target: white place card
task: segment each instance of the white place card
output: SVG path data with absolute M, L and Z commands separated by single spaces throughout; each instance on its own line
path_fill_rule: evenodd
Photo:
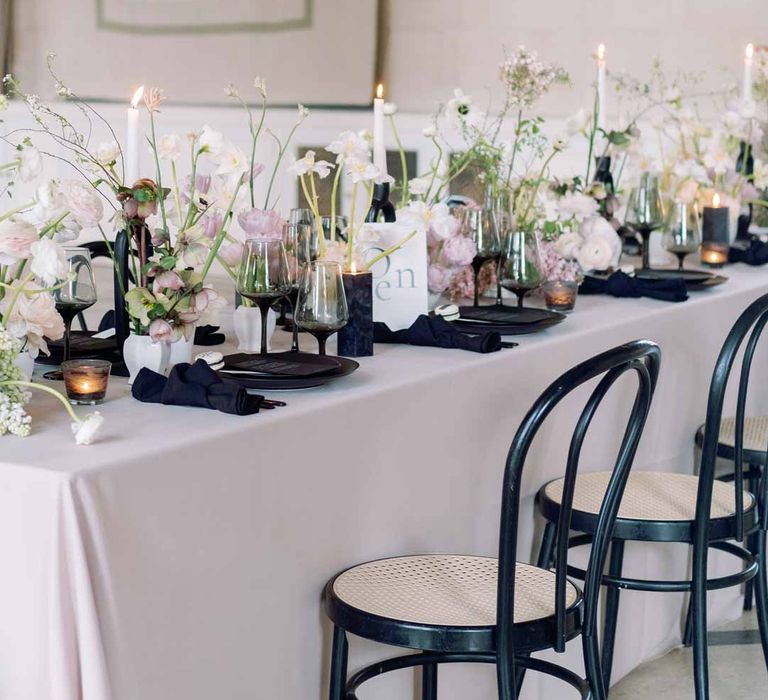
M 409 327 L 419 315 L 428 313 L 427 258 L 425 230 L 417 230 L 416 234 L 401 248 L 375 264 L 371 270 L 373 274 L 373 320 L 386 323 L 392 331 Z M 371 259 L 399 242 L 413 232 L 413 226 L 396 223 L 365 224 L 365 232 L 375 232 L 377 236 L 375 242 L 371 243 L 365 257 Z

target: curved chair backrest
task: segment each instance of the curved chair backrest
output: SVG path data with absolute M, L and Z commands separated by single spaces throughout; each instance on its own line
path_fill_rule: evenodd
M 710 385 L 700 469 L 696 516 L 697 523 L 696 544 L 704 547 L 709 538 L 708 526 L 717 458 L 717 451 L 726 391 L 731 373 L 739 351 L 745 339 L 749 336 L 741 362 L 741 369 L 739 375 L 734 434 L 734 481 L 736 496 L 736 540 L 744 540 L 744 506 L 743 442 L 747 392 L 755 351 L 768 319 L 768 295 L 764 295 L 752 303 L 740 316 L 730 331 L 723 345 L 717 360 Z M 757 494 L 761 528 L 768 529 L 766 482 L 763 477 L 761 493 Z
M 560 513 L 557 525 L 555 616 L 556 631 L 555 650 L 564 651 L 566 639 L 566 601 L 568 541 L 573 496 L 581 449 L 589 426 L 602 400 L 619 377 L 628 372 L 635 372 L 638 380 L 637 390 L 607 491 L 601 507 L 588 565 L 585 589 L 584 629 L 594 630 L 597 616 L 596 603 L 612 530 L 629 473 L 650 407 L 660 366 L 661 352 L 657 345 L 647 340 L 637 340 L 602 353 L 576 366 L 562 375 L 548 387 L 525 416 L 510 447 L 505 471 L 502 501 L 497 602 L 497 649 L 500 659 L 512 659 L 514 654 L 513 635 L 514 586 L 517 532 L 521 478 L 527 453 L 539 429 L 553 409 L 573 390 L 594 378 L 601 377 L 579 417 L 569 447 Z

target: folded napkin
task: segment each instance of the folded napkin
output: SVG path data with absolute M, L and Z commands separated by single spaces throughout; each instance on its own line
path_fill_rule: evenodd
M 379 322 L 374 323 L 374 342 L 387 343 L 397 343 L 454 349 L 459 349 L 482 353 L 494 352 L 501 349 L 501 335 L 497 332 L 479 332 L 471 335 L 461 331 L 439 316 L 431 317 L 421 314 L 409 328 L 396 331 L 391 331 L 386 324 Z
M 606 280 L 586 275 L 579 289 L 580 294 L 607 294 L 617 297 L 647 297 L 664 301 L 675 302 L 681 302 L 687 300 L 688 296 L 685 283 L 682 278 L 677 278 L 658 280 L 639 279 L 632 277 L 621 271 L 615 271 Z
M 749 247 L 745 249 L 738 247 L 731 247 L 729 250 L 729 263 L 741 262 L 749 265 L 758 266 L 768 263 L 768 244 L 755 237 L 749 241 Z
M 167 377 L 143 367 L 136 377 L 132 386 L 132 394 L 138 401 L 169 405 L 188 406 L 208 408 L 235 415 L 248 415 L 257 413 L 264 400 L 263 396 L 248 394 L 245 388 L 234 383 L 224 382 L 204 360 L 197 360 L 194 364 L 182 363 L 175 365 Z

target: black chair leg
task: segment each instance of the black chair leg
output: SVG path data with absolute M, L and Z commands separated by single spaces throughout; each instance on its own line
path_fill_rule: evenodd
M 693 642 L 692 613 L 692 599 L 689 599 L 682 642 L 683 641 L 684 646 L 691 647 Z
M 438 668 L 437 664 L 424 664 L 422 667 L 422 700 L 437 700 L 438 676 Z
M 760 529 L 756 534 L 756 554 L 759 567 L 757 575 L 754 580 L 755 596 L 759 629 L 766 668 L 768 668 L 768 572 L 765 567 L 768 567 L 768 559 L 766 556 L 766 532 Z
M 537 567 L 548 569 L 552 567 L 556 540 L 556 527 L 555 523 L 548 521 L 545 526 L 537 562 Z M 519 666 L 516 670 L 515 687 L 515 698 L 519 698 L 525 676 L 526 670 Z
M 603 672 L 600 662 L 600 653 L 598 641 L 596 635 L 585 635 L 582 636 L 582 644 L 584 659 L 586 677 L 590 687 L 590 696 L 591 700 L 607 700 L 607 686 L 604 685 Z
M 756 498 L 758 494 L 760 469 L 759 465 L 749 465 L 748 489 Z M 745 583 L 743 611 L 751 611 L 753 607 L 754 578 Z M 757 532 L 755 534 L 748 536 L 748 550 L 754 554 L 757 554 Z
M 345 631 L 334 625 L 331 663 L 329 696 L 329 700 L 344 700 L 347 672 L 348 650 L 348 644 Z
M 706 555 L 697 558 L 694 552 L 694 561 L 692 581 L 692 608 L 691 612 L 692 622 L 693 656 L 693 662 L 695 693 L 696 700 L 709 700 L 709 691 L 707 621 L 707 592 L 706 588 L 707 570 L 707 559 Z
M 610 686 L 616 634 L 616 629 L 619 606 L 620 590 L 613 586 L 607 586 L 607 593 L 603 640 L 602 645 L 602 668 L 604 688 L 607 690 Z M 623 540 L 612 540 L 609 568 L 609 575 L 613 577 L 620 577 L 622 573 L 625 543 Z

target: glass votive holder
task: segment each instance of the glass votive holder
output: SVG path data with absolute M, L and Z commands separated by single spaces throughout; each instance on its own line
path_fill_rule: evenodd
M 71 404 L 78 405 L 93 405 L 103 402 L 106 394 L 111 367 L 111 362 L 97 359 L 80 359 L 64 361 L 61 366 L 63 372 L 66 394 Z
M 561 312 L 568 312 L 573 310 L 575 305 L 578 291 L 578 284 L 576 281 L 556 280 L 548 280 L 542 286 L 546 306 L 549 310 Z
M 729 246 L 719 242 L 709 241 L 705 241 L 701 243 L 700 257 L 702 264 L 712 268 L 721 268 L 728 262 Z

